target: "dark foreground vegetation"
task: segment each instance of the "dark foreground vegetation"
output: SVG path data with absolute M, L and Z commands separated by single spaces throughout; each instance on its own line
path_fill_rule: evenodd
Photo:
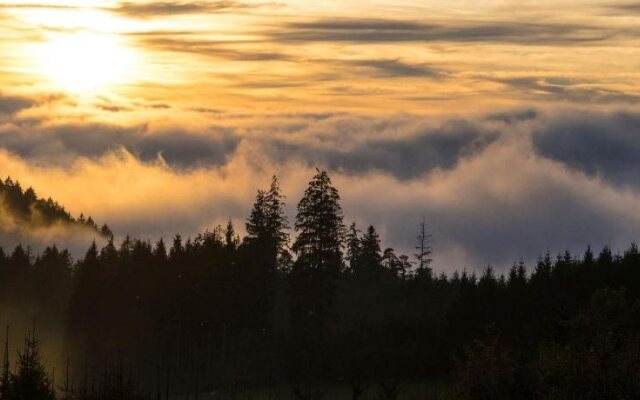
M 268 191 L 259 191 L 246 225 L 247 237 L 238 238 L 231 223 L 186 240 L 176 236 L 170 244 L 127 239 L 116 245 L 112 240 L 102 248 L 92 245 L 83 258 L 73 263 L 68 252 L 52 247 L 35 256 L 21 246 L 6 254 L 0 252 L 0 299 L 3 313 L 28 321 L 37 318 L 18 354 L 6 349 L 1 381 L 0 399 L 125 399 L 212 398 L 283 398 L 283 393 L 298 399 L 336 398 L 330 388 L 348 388 L 348 399 L 438 398 L 438 391 L 410 392 L 408 386 L 435 378 L 449 386 L 439 397 L 461 399 L 627 399 L 640 398 L 640 252 L 634 244 L 622 255 L 613 255 L 607 247 L 595 256 L 590 249 L 578 257 L 567 253 L 553 258 L 546 254 L 529 272 L 520 262 L 503 277 L 489 268 L 479 276 L 466 273 L 434 276 L 430 267 L 429 237 L 422 223 L 418 229 L 417 254 L 410 257 L 382 249 L 375 228 L 345 228 L 338 193 L 325 172 L 317 172 L 299 203 L 294 225 L 295 240 L 289 238 L 290 226 L 283 213 L 283 199 L 275 177 Z M 63 357 L 39 349 L 37 337 L 43 337 L 61 331 Z M 57 358 L 57 374 L 45 360 Z

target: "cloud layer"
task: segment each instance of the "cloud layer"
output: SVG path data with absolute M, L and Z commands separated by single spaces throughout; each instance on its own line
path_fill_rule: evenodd
M 401 115 L 390 117 L 368 117 L 346 114 L 304 114 L 252 116 L 230 115 L 223 119 L 237 121 L 225 127 L 211 125 L 192 131 L 170 132 L 164 128 L 97 125 L 4 124 L 0 134 L 0 159 L 5 172 L 35 187 L 40 194 L 56 198 L 76 214 L 82 211 L 110 224 L 116 233 L 155 238 L 177 234 L 192 235 L 232 217 L 241 229 L 256 190 L 268 184 L 270 174 L 279 174 L 288 198 L 288 214 L 293 217 L 296 204 L 316 166 L 328 168 L 343 197 L 346 216 L 360 225 L 375 224 L 381 232 L 386 245 L 411 254 L 418 222 L 424 215 L 434 236 L 436 267 L 440 270 L 482 267 L 489 263 L 503 269 L 522 256 L 531 263 L 542 252 L 581 251 L 589 244 L 597 247 L 608 244 L 620 249 L 635 240 L 640 214 L 636 207 L 640 192 L 633 178 L 639 168 L 639 114 L 623 111 L 584 114 L 584 109 L 568 109 L 561 112 L 527 109 L 466 118 L 450 118 Z

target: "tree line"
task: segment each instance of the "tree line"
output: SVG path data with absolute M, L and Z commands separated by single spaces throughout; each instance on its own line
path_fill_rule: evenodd
M 86 227 L 108 238 L 114 235 L 108 226 L 104 224 L 99 228 L 97 224 L 91 216 L 87 217 L 82 214 L 76 218 L 72 217 L 70 213 L 61 205 L 50 197 L 46 199 L 40 198 L 31 186 L 24 190 L 19 182 L 7 177 L 4 181 L 0 180 L 0 205 L 3 211 L 14 220 L 16 224 L 45 227 L 60 223 L 79 226 Z
M 415 256 L 398 255 L 390 247 L 384 250 L 373 225 L 361 232 L 355 224 L 345 226 L 339 193 L 325 171 L 318 170 L 298 203 L 295 221 L 286 220 L 283 196 L 275 176 L 267 189 L 258 192 L 246 224 L 246 236 L 240 239 L 231 221 L 187 240 L 175 235 L 171 243 L 126 238 L 117 246 L 112 237 L 102 249 L 94 243 L 80 260 L 73 262 L 68 252 L 52 246 L 36 256 L 20 245 L 8 254 L 0 252 L 0 301 L 4 313 L 18 309 L 30 317 L 40 315 L 38 325 L 63 324 L 67 361 L 63 384 L 44 369 L 33 327 L 18 358 L 10 363 L 7 345 L 0 399 L 147 399 L 169 399 L 173 394 L 196 399 L 203 393 L 214 392 L 231 399 L 251 387 L 289 386 L 295 399 L 323 399 L 328 384 L 348 385 L 352 399 L 369 398 L 397 399 L 405 382 L 446 376 L 451 382 L 447 396 L 459 399 L 620 399 L 640 396 L 640 305 L 640 252 L 634 243 L 622 255 L 614 255 L 607 246 L 595 255 L 589 247 L 580 257 L 566 252 L 556 257 L 546 253 L 529 271 L 523 262 L 514 264 L 506 274 L 498 274 L 490 267 L 480 274 L 464 272 L 435 275 L 431 268 L 430 236 L 423 221 L 419 223 Z M 25 397 L 18 391 L 23 374 L 42 383 L 42 397 Z

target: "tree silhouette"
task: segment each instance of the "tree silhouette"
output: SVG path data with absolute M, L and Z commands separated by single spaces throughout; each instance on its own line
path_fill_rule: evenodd
M 417 275 L 431 277 L 431 270 L 430 266 L 432 261 L 431 257 L 432 253 L 431 244 L 431 234 L 427 233 L 426 221 L 423 219 L 419 224 L 419 231 L 416 248 L 417 252 L 415 255 L 418 265 L 417 266 Z
M 16 373 L 11 374 L 10 381 L 10 386 L 8 398 L 18 400 L 55 400 L 55 390 L 50 378 L 46 372 L 40 356 L 39 347 L 39 343 L 35 336 L 35 329 L 26 337 L 23 350 L 18 354 L 17 367 Z
M 339 203 L 340 197 L 337 190 L 332 183 L 326 171 L 317 170 L 316 174 L 311 181 L 298 205 L 295 226 L 298 235 L 295 240 L 292 247 L 298 258 L 296 264 L 298 268 L 312 269 L 324 271 L 333 276 L 337 276 L 342 266 L 342 246 L 345 230 L 343 219 L 342 209 Z
M 553 258 L 547 251 L 528 272 L 523 259 L 501 272 L 500 266 L 434 275 L 426 225 L 421 224 L 416 258 L 380 246 L 383 240 L 372 225 L 361 233 L 354 224 L 345 230 L 338 192 L 325 171 L 317 171 L 299 203 L 294 226 L 296 236 L 289 254 L 289 230 L 284 211 L 284 197 L 275 177 L 267 190 L 259 191 L 246 222 L 246 236 L 241 241 L 231 221 L 188 238 L 176 235 L 170 244 L 129 237 L 117 241 L 112 235 L 101 248 L 96 242 L 75 262 L 68 251 L 52 245 L 38 252 L 20 244 L 7 251 L 0 248 L 0 315 L 19 329 L 37 314 L 45 337 L 69 351 L 69 384 L 61 395 L 74 400 L 113 400 L 188 397 L 193 400 L 210 391 L 227 398 L 244 398 L 250 386 L 274 389 L 289 384 L 298 398 L 333 397 L 333 388 L 351 389 L 351 397 L 410 398 L 406 384 L 444 375 L 451 384 L 451 398 L 516 398 L 520 399 L 637 398 L 640 373 L 640 306 L 640 251 L 634 243 L 619 255 L 606 246 L 596 257 L 590 246 L 581 258 L 566 251 Z M 8 335 L 0 385 L 0 400 L 36 388 L 40 397 L 51 398 L 52 383 L 46 375 L 35 336 L 30 332 L 14 372 L 10 372 Z M 14 197 L 16 211 L 38 196 L 12 181 L 5 183 L 5 196 Z M 49 358 L 66 358 L 54 352 Z
M 382 259 L 379 236 L 373 226 L 369 226 L 361 240 L 361 254 L 360 263 L 363 268 L 370 271 L 377 271 L 381 268 Z

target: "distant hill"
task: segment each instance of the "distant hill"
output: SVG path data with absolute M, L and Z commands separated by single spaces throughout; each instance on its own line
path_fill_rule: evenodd
M 105 224 L 99 227 L 91 217 L 85 217 L 82 213 L 78 218 L 74 218 L 62 205 L 50 198 L 47 199 L 39 198 L 33 188 L 29 187 L 24 190 L 18 181 L 14 181 L 8 176 L 4 181 L 0 180 L 0 211 L 9 216 L 15 223 L 31 227 L 47 227 L 59 224 L 66 224 L 89 228 L 107 238 L 114 236 L 109 227 Z M 4 228 L 0 224 L 0 231 Z

